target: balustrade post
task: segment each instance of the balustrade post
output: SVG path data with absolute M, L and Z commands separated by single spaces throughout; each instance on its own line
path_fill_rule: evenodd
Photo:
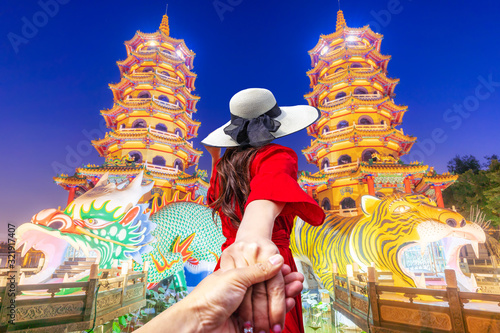
M 460 295 L 458 290 L 457 283 L 456 274 L 454 270 L 450 269 L 445 269 L 445 278 L 447 286 L 446 290 L 447 292 L 447 300 L 449 304 L 450 317 L 452 325 L 452 331 L 458 333 L 466 333 L 464 318 L 463 313 L 463 305 L 460 299 Z
M 336 263 L 332 263 L 332 298 L 334 302 L 336 299 L 336 294 L 335 296 L 336 287 L 335 289 L 336 283 L 336 277 L 338 274 L 338 270 L 337 265 Z
M 148 277 L 149 263 L 147 260 L 144 264 L 143 269 L 144 276 L 143 281 L 144 285 L 143 290 L 143 298 L 146 299 L 146 294 L 148 282 L 147 283 Z
M 90 273 L 88 283 L 86 290 L 85 308 L 83 317 L 83 321 L 93 321 L 95 314 L 96 310 L 95 305 L 95 300 L 97 297 L 96 293 L 99 280 L 98 274 L 99 270 L 99 264 L 92 264 L 90 269 Z
M 128 275 L 129 263 L 127 262 L 122 262 L 122 266 L 120 274 L 120 277 L 124 278 L 123 279 L 122 286 L 121 297 L 120 301 L 121 307 L 125 307 L 123 303 L 125 299 L 127 289 L 128 279 Z
M 6 332 L 8 328 L 9 324 L 9 320 L 13 320 L 15 323 L 15 318 L 11 318 L 10 305 L 15 303 L 15 299 L 19 289 L 18 286 L 20 271 L 21 267 L 17 264 L 13 270 L 9 270 L 7 274 L 4 296 L 3 294 L 2 299 L 0 315 L 0 332 Z M 7 261 L 7 267 L 9 267 L 9 263 Z
M 380 326 L 380 316 L 378 304 L 377 286 L 377 282 L 376 273 L 375 267 L 367 267 L 368 271 L 367 272 L 367 293 L 372 315 L 371 318 L 371 324 L 374 326 Z

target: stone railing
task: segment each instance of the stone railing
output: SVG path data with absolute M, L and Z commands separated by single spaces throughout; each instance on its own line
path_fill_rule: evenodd
M 129 272 L 123 268 L 121 276 L 106 280 L 98 278 L 99 268 L 97 264 L 92 264 L 88 282 L 71 282 L 17 285 L 7 282 L 7 286 L 0 287 L 0 295 L 2 296 L 0 312 L 0 329 L 3 333 L 7 331 L 38 332 L 69 332 L 89 330 L 104 323 L 129 313 L 137 311 L 146 305 L 147 269 L 142 272 Z M 59 291 L 74 289 L 74 293 L 69 295 L 56 296 Z M 34 291 L 41 293 L 45 292 L 45 296 L 34 296 L 22 295 L 23 292 L 27 294 Z M 19 281 L 19 266 L 11 274 L 15 277 L 15 281 Z M 15 311 L 11 312 L 9 305 L 15 301 Z M 9 323 L 11 313 L 15 324 Z
M 356 162 L 339 165 L 324 168 L 323 171 L 323 172 L 327 174 L 336 173 L 342 172 L 350 170 L 356 170 L 359 165 L 359 160 L 356 161 Z
M 467 333 L 498 332 L 500 328 L 500 295 L 470 292 L 463 292 L 458 289 L 455 270 L 445 269 L 446 286 L 445 290 L 417 288 L 398 287 L 379 284 L 375 267 L 367 267 L 367 274 L 359 273 L 358 269 L 353 267 L 358 265 L 347 265 L 348 276 L 340 276 L 337 272 L 337 266 L 333 263 L 331 278 L 326 282 L 332 301 L 332 308 L 341 313 L 365 331 L 378 332 L 450 332 Z
M 180 110 L 181 108 L 181 107 L 175 104 L 168 102 L 160 100 L 155 97 L 153 97 L 153 101 L 163 107 L 174 110 Z
M 179 173 L 179 169 L 170 167 L 154 165 L 155 164 L 148 164 L 146 161 L 145 166 L 145 168 L 148 170 L 154 171 L 165 174 L 171 174 L 171 175 Z

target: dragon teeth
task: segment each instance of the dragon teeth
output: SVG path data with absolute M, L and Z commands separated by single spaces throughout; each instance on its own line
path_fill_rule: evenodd
M 30 248 L 28 245 L 28 243 L 24 243 L 24 246 L 22 250 L 21 257 L 24 257 L 26 255 Z
M 473 250 L 476 257 L 477 258 L 479 258 L 479 248 L 478 241 L 471 241 L 471 245 Z

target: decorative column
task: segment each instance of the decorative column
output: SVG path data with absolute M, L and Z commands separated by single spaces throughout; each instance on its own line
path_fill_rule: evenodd
M 67 205 L 68 205 L 74 200 L 76 189 L 76 187 L 71 187 L 69 191 Z
M 444 208 L 444 203 L 442 195 L 442 191 L 441 190 L 442 186 L 438 186 L 434 185 L 435 195 L 438 206 L 439 207 Z
M 307 187 L 306 185 L 307 190 L 307 194 L 312 198 L 313 198 L 313 187 L 312 185 L 308 185 Z
M 374 182 L 373 177 L 374 176 L 367 176 L 366 179 L 367 182 L 369 195 L 375 196 Z
M 412 193 L 411 185 L 409 177 L 407 177 L 404 179 L 405 193 L 410 194 Z

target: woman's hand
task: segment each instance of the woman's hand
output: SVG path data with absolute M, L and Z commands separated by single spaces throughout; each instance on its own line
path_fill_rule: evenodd
M 281 272 L 264 283 L 260 283 L 253 286 L 248 290 L 238 312 L 243 322 L 252 322 L 257 332 L 263 331 L 268 332 L 272 329 L 275 329 L 277 324 L 282 328 L 284 324 L 286 311 L 285 290 L 285 281 Z M 237 237 L 236 241 L 222 252 L 220 265 L 222 269 L 238 268 L 256 264 L 264 261 L 272 255 L 279 254 L 279 250 L 273 242 L 267 238 L 256 235 L 249 235 L 247 236 Z

